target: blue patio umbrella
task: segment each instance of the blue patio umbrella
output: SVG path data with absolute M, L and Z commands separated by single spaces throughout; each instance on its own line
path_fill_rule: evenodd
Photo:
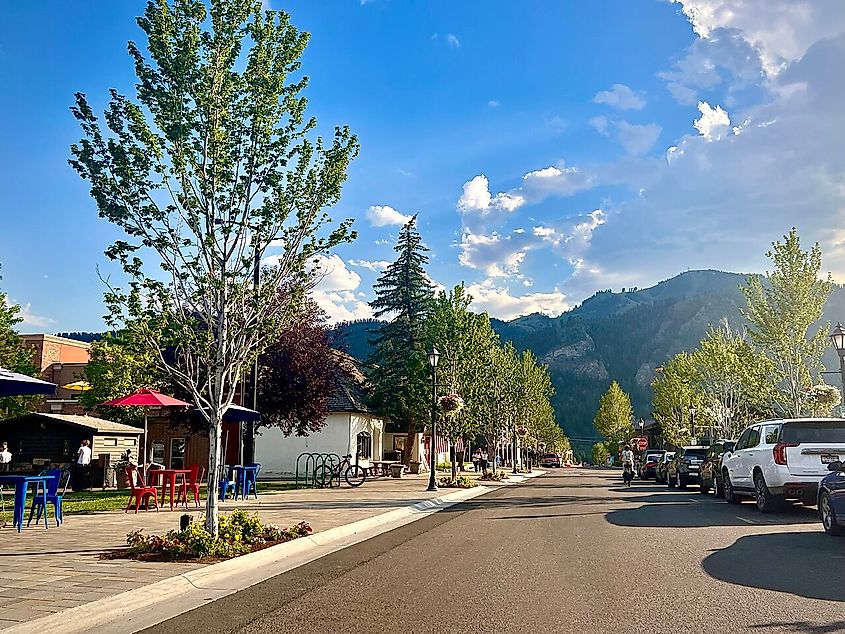
M 22 374 L 0 368 L 0 396 L 46 395 L 50 395 L 55 394 L 57 386 L 54 384 Z

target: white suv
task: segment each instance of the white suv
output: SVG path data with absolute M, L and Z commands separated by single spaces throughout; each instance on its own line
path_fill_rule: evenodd
M 815 504 L 819 483 L 828 473 L 827 465 L 838 460 L 845 460 L 845 419 L 782 419 L 755 423 L 744 430 L 732 451 L 723 455 L 722 466 L 726 502 L 734 504 L 740 503 L 740 496 L 754 497 L 761 512 L 773 512 L 787 499 L 800 500 L 807 504 Z

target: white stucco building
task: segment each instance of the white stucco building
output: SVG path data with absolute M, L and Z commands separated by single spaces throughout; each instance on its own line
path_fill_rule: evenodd
M 256 437 L 256 461 L 262 465 L 259 477 L 263 479 L 293 478 L 296 472 L 298 457 L 304 453 L 334 453 L 341 457 L 347 454 L 358 455 L 359 465 L 368 466 L 370 460 L 381 460 L 384 452 L 384 420 L 373 413 L 366 403 L 366 380 L 355 359 L 338 351 L 338 368 L 336 389 L 328 404 L 329 411 L 325 426 L 319 431 L 304 437 L 292 436 L 285 437 L 279 427 L 259 428 L 260 435 Z M 300 464 L 304 467 L 304 457 Z

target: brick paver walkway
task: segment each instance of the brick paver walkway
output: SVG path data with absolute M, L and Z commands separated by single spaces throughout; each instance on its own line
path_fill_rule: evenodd
M 0 529 L 0 628 L 127 591 L 200 567 L 199 564 L 141 562 L 126 560 L 99 560 L 101 552 L 124 547 L 127 533 L 139 527 L 157 534 L 179 526 L 179 518 L 185 511 L 181 509 L 174 511 L 128 513 L 106 512 L 94 515 L 69 515 L 60 529 L 52 523 L 49 530 L 34 525 L 20 534 L 10 528 Z M 419 475 L 396 479 L 384 478 L 368 481 L 358 489 L 347 487 L 318 490 L 305 489 L 263 494 L 256 500 L 223 503 L 221 507 L 224 512 L 237 507 L 257 511 L 263 520 L 285 526 L 304 520 L 310 522 L 315 532 L 324 530 L 373 516 L 439 495 L 425 491 L 427 475 Z M 203 510 L 192 508 L 190 512 L 198 518 Z

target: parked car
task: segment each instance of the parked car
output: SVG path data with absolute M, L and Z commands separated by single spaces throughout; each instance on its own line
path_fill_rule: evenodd
M 539 465 L 541 467 L 550 467 L 559 468 L 563 465 L 560 458 L 561 457 L 554 453 L 547 453 L 542 456 Z
M 667 485 L 671 488 L 677 487 L 683 489 L 689 484 L 699 483 L 699 471 L 707 452 L 707 447 L 699 446 L 686 446 L 677 450 L 673 459 L 667 463 L 666 474 L 666 479 Z
M 656 477 L 656 469 L 661 459 L 666 452 L 664 451 L 656 451 L 652 450 L 645 453 L 639 464 L 638 471 L 638 476 L 642 479 L 650 479 Z
M 760 511 L 769 512 L 777 510 L 784 500 L 797 500 L 810 505 L 818 503 L 820 492 L 819 483 L 828 475 L 828 465 L 845 460 L 845 419 L 777 419 L 753 424 L 744 430 L 732 451 L 725 454 L 721 460 L 726 502 L 738 504 L 744 496 L 754 498 Z
M 825 531 L 828 535 L 840 536 L 845 535 L 845 464 L 841 462 L 835 462 L 828 465 L 828 470 L 832 472 L 822 479 L 819 486 L 818 505 L 819 514 Z
M 665 452 L 659 461 L 655 469 L 655 481 L 658 483 L 666 483 L 666 473 L 668 464 L 674 458 L 675 454 L 674 452 Z
M 722 458 L 725 453 L 732 450 L 735 445 L 736 440 L 718 440 L 709 447 L 703 463 L 700 468 L 700 493 L 707 494 L 711 489 L 715 489 L 715 495 L 721 499 L 724 495 L 724 491 L 722 477 Z

